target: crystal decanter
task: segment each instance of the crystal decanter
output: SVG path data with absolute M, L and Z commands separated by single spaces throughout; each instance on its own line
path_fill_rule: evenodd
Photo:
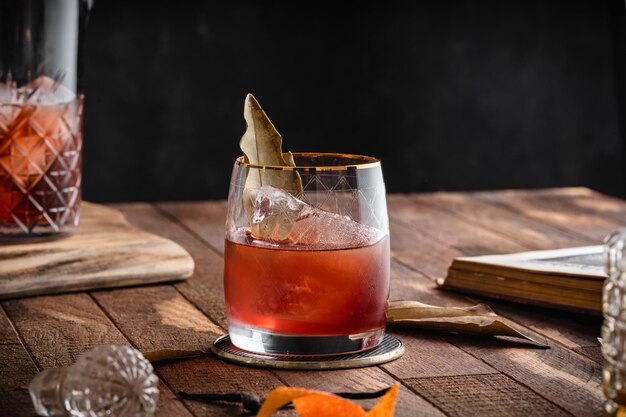
M 604 416 L 612 416 L 626 415 L 626 280 L 626 228 L 618 230 L 605 238 L 605 266 L 608 277 L 604 284 L 603 295 L 603 305 L 604 323 L 602 327 L 602 351 L 604 359 L 603 376 L 603 386 L 606 400 L 604 404 Z

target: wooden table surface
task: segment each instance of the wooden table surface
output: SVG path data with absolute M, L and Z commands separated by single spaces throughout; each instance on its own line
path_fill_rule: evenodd
M 550 349 L 534 349 L 500 340 L 418 331 L 391 332 L 403 340 L 407 350 L 403 358 L 383 366 L 341 371 L 274 371 L 242 367 L 225 363 L 210 355 L 165 363 L 156 367 L 162 386 L 157 416 L 229 416 L 244 415 L 233 407 L 177 400 L 175 392 L 250 392 L 264 397 L 272 388 L 283 385 L 308 387 L 328 391 L 354 391 L 377 390 L 397 382 L 402 383 L 395 416 L 589 416 L 601 414 L 601 355 L 598 340 L 601 318 L 551 311 L 534 307 L 486 301 L 495 311 L 524 327 L 531 336 L 549 345 Z M 224 202 L 114 205 L 135 225 L 178 242 L 196 259 L 195 276 L 181 283 L 8 300 L 0 304 L 0 417 L 33 416 L 27 384 L 42 369 L 71 365 L 80 354 L 96 345 L 108 343 L 128 344 L 144 351 L 163 348 L 206 349 L 217 336 L 226 332 L 222 278 L 223 228 L 226 207 Z M 444 275 L 453 257 L 597 244 L 611 231 L 626 223 L 626 203 L 583 188 L 549 190 L 388 195 L 392 253 L 391 299 L 412 299 L 439 305 L 469 305 L 474 302 L 458 294 L 435 290 L 433 280 Z

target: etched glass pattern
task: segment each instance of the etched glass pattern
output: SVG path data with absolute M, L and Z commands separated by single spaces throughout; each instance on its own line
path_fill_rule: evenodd
M 606 398 L 604 405 L 604 411 L 607 416 L 618 416 L 618 411 L 626 405 L 626 389 L 625 385 L 626 379 L 626 258 L 625 254 L 626 246 L 626 228 L 618 230 L 605 239 L 605 266 L 608 277 L 604 284 L 603 297 L 603 304 L 604 322 L 601 333 L 602 341 L 602 351 L 604 359 L 603 376 L 604 390 Z
M 73 101 L 57 104 L 0 104 L 0 236 L 8 237 L 20 235 L 42 235 L 69 231 L 78 225 L 81 189 L 82 147 L 82 119 L 83 99 L 80 97 Z
M 80 356 L 74 365 L 65 370 L 53 369 L 42 372 L 31 382 L 30 391 L 37 413 L 42 416 L 103 417 L 149 417 L 153 415 L 159 397 L 158 378 L 154 373 L 152 365 L 136 350 L 126 346 L 112 345 L 102 345 Z
M 306 225 L 296 236 L 290 236 L 293 244 L 307 243 L 300 240 L 309 240 L 311 234 L 306 232 L 313 229 L 326 231 L 336 235 L 338 230 L 333 221 L 344 219 L 375 229 L 383 235 L 389 234 L 384 182 L 380 165 L 365 169 L 344 169 L 328 170 L 296 168 L 302 180 L 303 192 L 295 197 L 314 210 L 326 212 L 327 216 L 309 216 L 310 221 Z M 226 238 L 233 239 L 237 231 L 248 226 L 248 220 L 243 206 L 240 202 L 243 198 L 245 179 L 250 170 L 259 170 L 259 168 L 249 168 L 239 160 L 235 165 L 229 195 L 229 210 L 226 227 Z M 285 203 L 270 205 L 274 211 L 271 215 L 278 215 L 284 220 L 290 220 L 290 227 L 300 219 L 302 208 Z M 321 156 L 316 158 L 315 162 L 329 164 L 333 161 L 331 157 L 325 158 Z M 297 154 L 293 154 L 297 162 L 304 158 Z M 316 232 L 317 244 L 326 236 L 319 237 Z M 276 199 L 269 198 L 275 201 L 281 199 L 279 194 Z M 354 232 L 364 233 L 363 228 Z M 286 170 L 282 173 L 286 175 L 291 171 Z M 286 193 L 284 199 L 291 198 Z M 335 241 L 342 236 L 336 236 Z

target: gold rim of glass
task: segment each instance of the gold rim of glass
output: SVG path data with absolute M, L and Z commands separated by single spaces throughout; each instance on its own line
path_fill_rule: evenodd
M 295 171 L 341 171 L 353 169 L 365 169 L 379 167 L 381 164 L 379 159 L 374 157 L 354 154 L 332 153 L 295 152 L 293 152 L 293 157 L 307 157 L 311 158 L 322 157 L 333 158 L 348 160 L 361 160 L 362 162 L 348 164 L 334 165 L 318 165 L 298 166 L 294 167 L 290 166 L 260 165 L 252 164 L 244 162 L 244 156 L 240 156 L 235 162 L 237 166 L 243 166 L 251 168 L 266 170 Z

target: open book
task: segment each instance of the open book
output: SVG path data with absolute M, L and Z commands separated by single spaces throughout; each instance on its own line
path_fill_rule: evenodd
M 443 288 L 519 302 L 595 314 L 600 314 L 602 307 L 602 286 L 606 276 L 603 263 L 603 246 L 588 246 L 573 248 L 526 252 L 513 254 L 470 257 L 462 257 L 454 259 L 447 276 L 439 285 Z

